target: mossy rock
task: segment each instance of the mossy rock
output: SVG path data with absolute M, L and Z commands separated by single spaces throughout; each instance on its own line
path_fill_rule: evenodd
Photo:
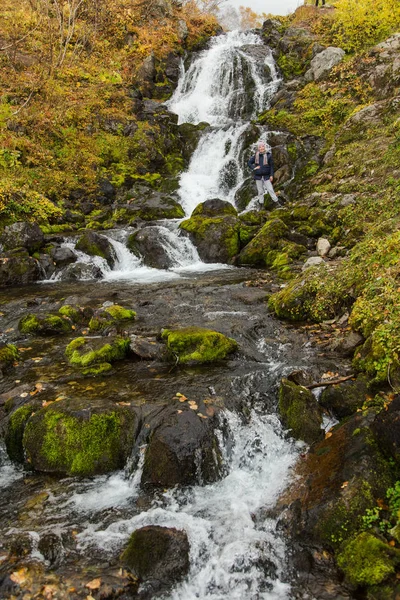
M 19 353 L 18 349 L 15 345 L 11 344 L 3 344 L 0 348 L 0 369 L 10 367 L 19 357 Z
M 400 551 L 367 532 L 362 532 L 353 539 L 347 542 L 337 557 L 337 562 L 339 566 L 345 574 L 347 580 L 352 584 L 358 586 L 371 586 L 380 584 L 396 572 L 395 568 L 400 562 Z
M 87 324 L 93 315 L 94 311 L 91 307 L 84 307 L 69 305 L 64 305 L 58 310 L 59 314 L 70 319 L 73 323 L 78 324 Z
M 76 249 L 85 253 L 91 256 L 99 256 L 105 259 L 111 268 L 114 266 L 116 258 L 115 250 L 110 242 L 107 238 L 92 231 L 88 231 L 82 236 L 81 236 L 76 244 Z
M 278 317 L 292 321 L 304 321 L 310 318 L 310 308 L 315 297 L 315 292 L 306 285 L 304 279 L 296 279 L 279 292 L 271 296 L 268 301 L 269 308 L 274 311 Z
M 216 198 L 214 199 L 208 200 L 196 206 L 191 215 L 191 217 L 199 216 L 206 217 L 211 217 L 224 215 L 225 216 L 234 215 L 232 216 L 237 216 L 237 211 L 235 207 L 229 202 Z
M 94 339 L 79 337 L 70 342 L 66 348 L 65 353 L 70 364 L 81 369 L 84 375 L 88 375 L 99 374 L 111 369 L 111 363 L 118 360 L 124 359 L 129 350 L 129 339 L 119 337 L 115 338 L 109 342 L 104 343 L 104 339 Z
M 364 375 L 359 375 L 355 381 L 350 381 L 335 385 L 327 386 L 322 392 L 319 402 L 321 406 L 329 410 L 336 418 L 341 419 L 351 415 L 363 406 L 369 391 L 368 387 L 369 379 Z
M 231 263 L 234 257 L 239 253 L 240 245 L 239 233 L 240 229 L 240 223 L 237 217 L 228 215 L 229 216 L 219 216 L 209 217 L 195 216 L 182 222 L 180 226 L 181 229 L 188 232 L 193 243 L 196 247 L 200 257 L 204 262 L 211 263 L 216 262 L 227 263 Z
M 282 241 L 289 230 L 283 221 L 278 218 L 275 218 L 267 222 L 245 248 L 240 252 L 239 259 L 239 264 L 260 267 L 271 266 L 273 259 L 271 262 L 271 256 L 267 257 L 272 250 L 277 250 L 282 249 Z
M 105 473 L 123 468 L 131 452 L 138 427 L 137 415 L 130 409 L 116 405 L 96 406 L 92 401 L 89 406 L 83 400 L 62 400 L 40 410 L 28 419 L 23 436 L 23 444 L 28 463 L 37 471 L 72 476 L 88 476 Z
M 238 346 L 236 341 L 214 330 L 192 327 L 188 328 L 173 330 L 164 330 L 162 334 L 162 339 L 166 341 L 169 356 L 173 359 L 181 363 L 206 363 L 218 361 L 226 358 L 227 355 L 237 350 Z
M 38 317 L 30 312 L 19 320 L 18 327 L 21 333 L 26 334 L 34 334 L 46 336 L 59 335 L 71 332 L 72 328 L 71 322 L 68 317 L 52 314 L 48 314 L 43 317 Z
M 315 398 L 311 392 L 306 388 L 286 379 L 282 379 L 279 391 L 279 412 L 284 426 L 290 429 L 291 434 L 296 438 L 311 444 L 323 438 L 324 434 L 321 428 L 322 424 L 322 418 L 321 411 Z
M 24 456 L 23 443 L 22 443 L 25 426 L 29 418 L 34 411 L 34 407 L 30 405 L 26 405 L 19 408 L 12 413 L 7 424 L 5 436 L 5 443 L 9 459 L 22 463 L 24 462 Z
M 136 317 L 136 312 L 130 309 L 125 308 L 119 305 L 113 305 L 95 312 L 89 322 L 89 327 L 91 332 L 103 332 L 105 329 L 113 326 L 117 329 L 126 324 L 134 321 Z

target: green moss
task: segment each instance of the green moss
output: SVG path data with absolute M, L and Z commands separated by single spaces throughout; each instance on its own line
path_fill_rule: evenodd
M 89 324 L 89 326 L 90 332 L 94 333 L 103 331 L 105 328 L 110 326 L 113 324 L 113 320 L 110 317 L 109 319 L 101 318 L 94 316 L 90 319 Z
M 12 344 L 8 344 L 1 348 L 0 349 L 0 363 L 7 364 L 11 364 L 19 358 L 19 354 L 18 350 L 16 346 Z
M 60 315 L 68 317 L 69 319 L 75 323 L 77 323 L 81 322 L 83 316 L 80 310 L 73 306 L 69 305 L 64 305 L 59 309 L 59 313 Z
M 57 333 L 61 334 L 63 333 L 67 333 L 71 331 L 71 324 L 69 320 L 65 318 L 55 315 L 48 314 L 43 320 L 41 324 L 41 331 L 49 333 Z
M 37 333 L 41 328 L 41 322 L 36 315 L 29 313 L 20 319 L 18 324 L 18 328 L 20 332 L 26 334 L 30 334 Z
M 271 266 L 276 258 L 276 254 L 270 254 L 271 251 L 283 249 L 283 246 L 289 243 L 283 238 L 288 231 L 287 225 L 280 218 L 274 218 L 266 223 L 257 234 L 241 252 L 239 259 L 240 264 L 244 265 L 261 266 Z
M 22 441 L 25 427 L 28 420 L 34 410 L 34 408 L 28 404 L 17 409 L 10 417 L 5 436 L 5 442 L 8 454 L 11 459 L 21 463 L 24 462 L 24 453 Z
M 111 370 L 112 369 L 112 365 L 110 363 L 106 362 L 101 362 L 103 363 L 96 364 L 93 366 L 87 368 L 83 368 L 82 370 L 82 374 L 86 376 L 87 375 L 94 375 L 94 376 L 102 374 Z
M 121 442 L 124 420 L 119 411 L 111 411 L 107 413 L 92 414 L 88 411 L 80 417 L 69 414 L 57 407 L 51 406 L 39 411 L 26 427 L 23 440 L 27 455 L 34 467 L 40 470 L 83 476 L 107 472 L 123 466 L 123 459 L 121 451 Z
M 118 305 L 113 305 L 106 308 L 104 312 L 108 313 L 115 321 L 121 321 L 134 320 L 136 316 L 136 312 Z
M 218 208 L 218 216 L 221 215 L 229 216 L 227 215 L 237 216 L 237 210 L 233 205 L 228 202 L 226 202 Z M 192 213 L 191 218 L 198 216 L 202 216 L 204 218 L 205 215 L 211 217 L 213 216 L 213 213 L 210 213 L 205 203 L 200 203 L 196 207 Z
M 95 374 L 95 370 L 102 372 L 109 369 L 103 363 L 111 363 L 117 360 L 123 359 L 126 355 L 129 347 L 129 339 L 117 338 L 111 343 L 107 343 L 102 345 L 97 349 L 92 349 L 93 340 L 86 338 L 76 338 L 66 348 L 65 353 L 71 365 L 85 369 L 86 373 Z M 90 373 L 87 369 L 91 369 Z M 102 344 L 102 341 L 98 342 Z
M 233 352 L 239 347 L 235 340 L 228 338 L 222 334 L 213 330 L 192 327 L 178 330 L 164 330 L 161 337 L 166 340 L 169 354 L 181 363 L 195 362 L 200 363 L 212 362 L 224 359 L 229 353 Z
M 343 549 L 337 556 L 337 562 L 339 566 L 344 572 L 347 578 L 353 585 L 368 586 L 380 584 L 382 582 L 395 572 L 395 567 L 400 561 L 400 551 L 390 546 L 367 532 L 363 532 L 354 539 L 346 543 Z
M 283 379 L 279 391 L 279 412 L 285 426 L 290 429 L 292 434 L 296 439 L 300 439 L 311 444 L 322 437 L 322 429 L 321 431 L 322 420 L 321 413 L 314 397 L 309 390 L 286 379 Z

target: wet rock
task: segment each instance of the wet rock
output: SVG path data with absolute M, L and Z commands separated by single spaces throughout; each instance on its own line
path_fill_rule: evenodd
M 387 410 L 384 410 L 379 413 L 372 424 L 371 428 L 377 440 L 379 446 L 387 456 L 392 457 L 399 465 L 400 461 L 400 397 L 398 394 L 389 405 Z
M 95 265 L 88 264 L 77 262 L 67 266 L 67 267 L 63 269 L 60 277 L 61 281 L 78 281 L 85 280 L 102 279 L 102 272 L 100 268 Z
M 36 412 L 27 421 L 23 436 L 23 444 L 28 464 L 34 469 L 41 472 L 85 476 L 106 473 L 123 467 L 131 451 L 138 427 L 138 420 L 134 410 L 104 401 L 77 399 L 65 399 L 52 404 Z
M 286 492 L 281 500 L 284 505 L 288 506 L 297 501 L 299 505 L 297 525 L 292 527 L 302 545 L 336 548 L 340 548 L 343 542 L 349 539 L 363 527 L 362 519 L 366 510 L 376 508 L 376 498 L 385 497 L 386 490 L 392 480 L 391 469 L 374 442 L 370 427 L 371 423 L 375 417 L 371 414 L 364 416 L 359 412 L 331 431 L 331 436 L 314 445 L 309 452 L 298 465 L 296 471 L 296 485 Z
M 181 57 L 173 53 L 169 53 L 166 59 L 165 70 L 165 74 L 169 81 L 174 82 L 172 83 L 177 84 L 179 78 L 180 72 Z M 182 40 L 187 36 L 188 32 L 186 22 L 181 19 L 178 23 L 178 28 L 182 26 L 181 35 L 178 29 L 178 34 Z
M 363 336 L 359 332 L 350 331 L 337 338 L 333 339 L 330 344 L 330 348 L 341 355 L 345 357 L 352 357 L 356 349 L 365 341 Z
M 6 226 L 0 237 L 0 243 L 6 251 L 22 247 L 27 249 L 31 254 L 37 250 L 43 245 L 44 239 L 44 235 L 41 229 L 36 223 L 22 222 L 18 222 Z
M 322 416 L 321 411 L 315 398 L 309 390 L 286 379 L 282 379 L 279 392 L 279 412 L 284 426 L 290 429 L 291 435 L 296 438 L 311 444 L 319 440 L 323 437 L 322 422 Z
M 0 378 L 3 371 L 8 369 L 19 357 L 19 353 L 18 349 L 15 345 L 11 344 L 5 344 L 4 342 L 0 342 Z
M 130 337 L 130 351 L 136 355 L 143 359 L 152 360 L 161 359 L 165 351 L 165 346 L 157 341 L 155 338 L 149 337 L 144 337 L 132 334 Z
M 28 404 L 17 408 L 9 417 L 5 429 L 5 443 L 8 455 L 11 460 L 21 463 L 23 463 L 25 459 L 22 440 L 25 427 L 28 420 L 34 411 L 34 404 Z
M 28 556 L 32 552 L 33 548 L 33 541 L 30 535 L 28 533 L 24 534 L 19 534 L 12 538 L 9 548 L 9 555 L 14 558 L 22 558 Z
M 221 461 L 219 445 L 215 432 L 218 422 L 215 416 L 205 418 L 205 407 L 198 407 L 203 411 L 201 416 L 186 403 L 165 409 L 158 417 L 160 424 L 155 426 L 151 434 L 146 451 L 141 483 L 147 485 L 166 487 L 172 487 L 176 485 L 189 485 L 197 483 L 209 483 L 217 480 L 221 473 Z
M 332 68 L 342 61 L 345 55 L 345 51 L 343 49 L 335 47 L 329 47 L 316 55 L 311 61 L 309 70 L 305 74 L 306 81 L 313 81 L 311 80 L 319 81 L 328 75 Z
M 234 216 L 224 215 L 212 217 L 204 217 L 198 215 L 184 221 L 180 224 L 180 228 L 188 233 L 191 240 L 196 247 L 200 257 L 205 263 L 213 263 L 218 262 L 231 264 L 235 256 L 239 253 L 240 243 L 239 231 L 240 227 L 239 220 Z
M 238 208 L 239 212 L 245 210 L 245 209 L 256 194 L 255 186 L 254 181 L 252 177 L 247 177 L 236 192 L 235 195 L 235 204 Z
M 368 387 L 368 379 L 363 375 L 359 375 L 355 381 L 348 381 L 335 385 L 327 386 L 322 392 L 319 402 L 321 406 L 329 410 L 339 420 L 355 413 L 358 409 L 362 407 L 369 392 Z
M 16 255 L 0 256 L 0 286 L 25 285 L 39 281 L 44 276 L 38 260 L 32 257 L 20 253 L 20 256 Z
M 296 385 L 305 386 L 310 385 L 314 383 L 314 380 L 311 374 L 303 370 L 295 370 L 290 373 L 287 377 L 288 380 L 296 384 Z
M 182 328 L 184 329 L 171 330 L 165 329 L 162 333 L 162 339 L 166 341 L 168 354 L 172 360 L 183 364 L 188 363 L 193 364 L 213 362 L 225 359 L 227 355 L 237 350 L 238 346 L 236 341 L 214 330 L 195 327 Z
M 63 546 L 61 538 L 57 535 L 53 533 L 49 533 L 42 536 L 41 537 L 38 543 L 38 549 L 45 559 L 45 560 L 49 562 L 51 567 L 55 567 L 60 564 L 63 556 Z
M 199 141 L 204 132 L 205 129 L 209 126 L 208 123 L 202 122 L 198 124 L 184 123 L 179 125 L 179 134 L 182 139 L 182 153 L 185 160 L 187 164 L 188 164 L 191 157 L 197 147 Z
M 173 259 L 168 251 L 168 247 L 165 243 L 164 237 L 161 231 L 158 227 L 144 227 L 143 229 L 130 235 L 127 241 L 127 247 L 136 255 L 141 256 L 145 265 L 159 269 L 168 269 L 172 267 L 174 263 Z
M 62 267 L 77 261 L 77 257 L 73 250 L 67 247 L 53 247 L 50 252 L 50 255 L 53 261 L 56 263 L 57 267 Z
M 142 582 L 150 582 L 154 591 L 168 587 L 182 579 L 189 572 L 189 544 L 186 532 L 171 528 L 152 525 L 138 529 L 131 535 L 127 547 L 122 555 L 122 560 Z
M 99 256 L 105 259 L 111 268 L 114 266 L 116 258 L 116 253 L 111 243 L 107 238 L 92 231 L 88 231 L 81 237 L 79 239 L 76 245 L 76 249 L 81 251 L 91 256 Z
M 54 262 L 51 257 L 47 254 L 39 254 L 38 261 L 44 278 L 48 279 L 55 273 L 56 269 Z

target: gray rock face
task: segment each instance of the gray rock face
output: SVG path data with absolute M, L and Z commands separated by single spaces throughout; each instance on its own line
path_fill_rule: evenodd
M 343 49 L 335 47 L 329 47 L 316 55 L 311 61 L 309 70 L 305 74 L 305 78 L 308 82 L 313 80 L 318 81 L 326 77 L 332 68 L 341 62 L 345 55 L 345 51 Z
M 63 271 L 61 277 L 61 281 L 70 281 L 87 280 L 100 279 L 102 276 L 102 272 L 97 266 L 88 264 L 80 263 L 76 262 L 67 266 Z
M 132 334 L 130 337 L 130 351 L 141 358 L 145 359 L 150 360 L 160 359 L 165 351 L 165 344 L 162 344 L 153 337 L 144 337 Z
M 0 242 L 3 246 L 4 250 L 9 250 L 22 247 L 27 249 L 31 254 L 37 250 L 42 246 L 44 239 L 44 235 L 41 229 L 36 223 L 22 222 L 18 222 L 5 227 L 3 232 L 0 238 Z
M 341 419 L 351 415 L 356 412 L 358 408 L 361 408 L 369 391 L 367 386 L 368 382 L 366 376 L 360 375 L 357 380 L 344 382 L 340 384 L 332 386 L 327 386 L 322 393 L 319 402 L 320 405 L 330 411 L 336 418 Z

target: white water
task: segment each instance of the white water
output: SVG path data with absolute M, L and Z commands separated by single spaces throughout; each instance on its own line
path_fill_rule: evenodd
M 260 63 L 240 49 L 244 46 L 251 45 L 262 46 L 262 39 L 253 33 L 234 31 L 222 36 L 215 37 L 210 48 L 202 52 L 185 73 L 183 68 L 177 89 L 167 104 L 170 110 L 178 115 L 180 123 L 187 122 L 193 123 L 206 122 L 213 126 L 212 130 L 204 133 L 191 159 L 188 170 L 181 176 L 179 194 L 180 202 L 187 215 L 191 214 L 195 207 L 206 200 L 218 197 L 233 204 L 236 191 L 243 182 L 246 175 L 241 157 L 246 131 L 250 123 L 241 119 L 242 115 L 246 113 L 248 102 L 253 101 L 253 113 L 250 118 L 268 107 L 269 100 L 278 87 L 279 81 L 272 56 L 267 54 L 264 64 L 268 66 L 273 80 L 269 82 L 260 74 Z M 244 66 L 250 72 L 254 87 L 254 92 L 251 99 L 242 96 L 244 88 Z
M 165 597 L 171 600 L 254 600 L 272 600 L 288 598 L 289 586 L 283 581 L 286 549 L 284 542 L 275 530 L 275 520 L 261 517 L 259 511 L 272 506 L 287 483 L 298 453 L 298 446 L 283 438 L 280 424 L 276 416 L 264 415 L 253 409 L 248 422 L 243 424 L 238 416 L 228 411 L 224 412 L 225 426 L 229 431 L 230 444 L 224 444 L 221 434 L 220 439 L 224 462 L 229 471 L 225 478 L 215 484 L 183 490 L 176 489 L 166 492 L 149 510 L 127 519 L 116 520 L 107 527 L 91 523 L 77 536 L 78 546 L 86 552 L 92 548 L 114 553 L 123 547 L 134 530 L 147 525 L 159 525 L 186 530 L 190 545 L 190 572 L 186 580 Z M 266 572 L 263 565 L 267 559 L 275 565 L 272 573 Z M 101 495 L 98 495 L 100 505 L 96 509 L 102 507 Z

